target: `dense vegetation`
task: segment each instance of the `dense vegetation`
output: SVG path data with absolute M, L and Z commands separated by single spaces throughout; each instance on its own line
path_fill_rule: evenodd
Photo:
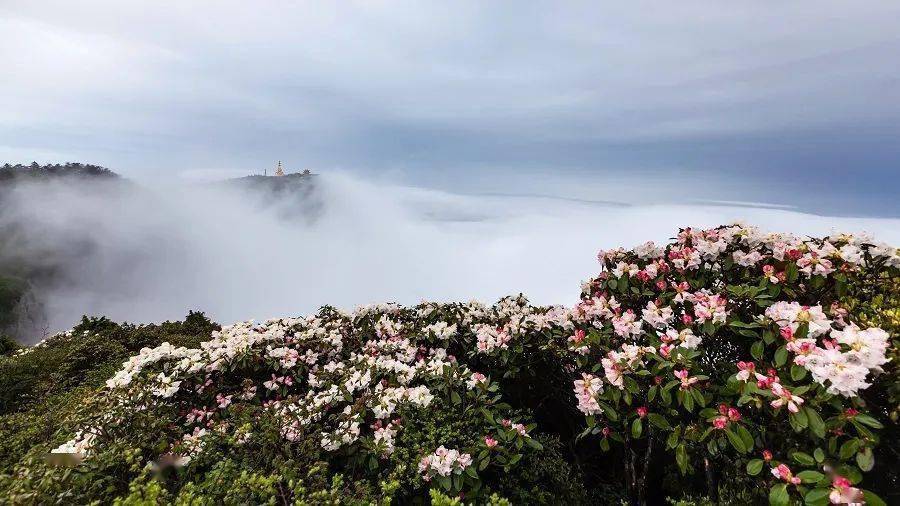
M 583 286 L 581 302 L 572 308 L 531 306 L 522 296 L 505 298 L 493 305 L 424 303 L 408 308 L 392 304 L 362 307 L 350 313 L 325 306 L 315 315 L 220 327 L 194 312 L 182 322 L 135 326 L 92 317 L 32 348 L 18 349 L 7 339 L 0 346 L 0 495 L 15 503 L 226 504 L 464 503 L 647 504 L 827 503 L 900 501 L 898 471 L 900 259 L 895 248 L 852 236 L 806 239 L 731 225 L 710 230 L 682 230 L 673 242 L 601 253 L 602 272 Z
M 96 165 L 73 162 L 68 162 L 64 164 L 53 164 L 41 165 L 34 162 L 29 165 L 7 163 L 0 167 L 0 182 L 21 179 L 45 179 L 63 177 L 93 177 L 114 178 L 119 177 L 116 173 L 104 167 Z

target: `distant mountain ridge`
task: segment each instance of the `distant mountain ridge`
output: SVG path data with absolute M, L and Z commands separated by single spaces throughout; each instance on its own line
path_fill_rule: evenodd
M 48 179 L 62 177 L 97 177 L 106 179 L 121 178 L 118 174 L 107 168 L 97 165 L 74 162 L 68 162 L 64 164 L 53 164 L 41 165 L 34 162 L 29 165 L 18 164 L 14 165 L 7 163 L 0 167 L 0 181 L 6 181 L 24 179 Z

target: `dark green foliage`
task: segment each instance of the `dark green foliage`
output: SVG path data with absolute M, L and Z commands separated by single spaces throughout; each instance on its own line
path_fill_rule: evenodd
M 114 323 L 105 318 L 84 318 L 69 336 L 58 335 L 20 356 L 6 354 L 0 357 L 0 473 L 5 472 L 27 452 L 37 445 L 46 453 L 57 431 L 66 426 L 66 419 L 89 401 L 108 378 L 120 367 L 122 362 L 143 347 L 157 345 L 165 341 L 184 346 L 196 346 L 218 327 L 201 312 L 191 312 L 184 321 L 141 326 Z
M 28 165 L 18 164 L 12 165 L 7 163 L 0 167 L 0 182 L 26 178 L 31 179 L 47 179 L 65 176 L 115 178 L 119 175 L 108 169 L 100 166 L 75 162 L 68 162 L 64 164 L 56 164 L 40 165 L 34 162 Z
M 27 283 L 19 278 L 7 276 L 0 276 L 0 328 L 4 327 L 12 323 L 13 312 L 27 288 Z
M 19 343 L 14 339 L 6 335 L 0 334 L 0 356 L 8 355 L 12 354 L 20 348 Z

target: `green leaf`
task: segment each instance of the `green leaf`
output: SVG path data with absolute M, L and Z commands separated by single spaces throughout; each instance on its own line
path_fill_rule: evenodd
M 665 430 L 670 430 L 671 426 L 666 418 L 659 414 L 655 413 L 648 414 L 648 418 L 649 422 L 658 428 Z
M 851 418 L 850 420 L 852 425 L 857 431 L 858 435 L 864 438 L 871 439 L 875 438 L 874 434 L 870 428 L 862 424 L 856 420 Z
M 824 451 L 820 448 L 816 448 L 813 455 L 817 463 L 821 463 L 825 461 L 825 456 Z
M 790 283 L 794 283 L 797 279 L 799 275 L 799 271 L 797 266 L 795 262 L 791 262 L 786 265 L 785 269 L 786 279 Z
M 804 497 L 805 504 L 811 506 L 821 506 L 829 504 L 829 495 L 832 489 L 828 488 L 818 488 L 814 489 L 811 489 Z
M 763 460 L 759 459 L 753 459 L 748 462 L 746 466 L 746 470 L 748 474 L 754 476 L 758 475 L 761 471 L 764 464 Z
M 796 432 L 800 432 L 803 429 L 807 427 L 808 423 L 808 418 L 805 411 L 801 410 L 796 413 L 791 413 L 789 416 L 789 420 L 792 426 Z
M 824 422 L 815 409 L 807 406 L 802 410 L 806 413 L 808 420 L 808 426 L 813 434 L 821 438 L 824 438 L 826 433 L 826 427 Z
M 849 440 L 842 444 L 839 451 L 840 458 L 844 460 L 848 459 L 857 453 L 860 444 L 859 440 L 854 438 L 854 439 Z
M 796 365 L 792 365 L 790 370 L 790 374 L 793 381 L 799 381 L 803 379 L 807 374 L 807 370 L 803 367 Z
M 819 481 L 825 477 L 825 475 L 817 471 L 811 470 L 804 470 L 796 475 L 805 483 L 815 483 Z
M 871 448 L 864 448 L 856 454 L 856 462 L 859 467 L 863 472 L 867 472 L 871 470 L 874 466 L 874 456 Z
M 702 407 L 706 405 L 706 400 L 704 394 L 700 390 L 696 388 L 692 388 L 690 391 L 694 398 L 697 404 Z
M 635 418 L 632 424 L 631 429 L 631 433 L 633 438 L 640 438 L 643 428 L 642 422 L 640 418 Z
M 863 424 L 876 429 L 881 429 L 884 427 L 882 423 L 877 420 L 869 415 L 865 414 L 858 414 L 855 416 L 855 420 Z
M 770 489 L 769 500 L 770 505 L 775 506 L 788 506 L 790 500 L 786 485 L 785 483 L 780 483 L 775 485 Z
M 668 388 L 664 388 L 660 390 L 660 396 L 663 401 L 666 405 L 670 405 L 671 403 L 671 392 Z
M 636 380 L 629 376 L 622 377 L 624 385 L 627 391 L 633 394 L 637 394 L 640 390 L 640 386 L 638 384 Z
M 598 400 L 598 403 L 602 409 L 604 414 L 610 421 L 614 422 L 618 420 L 618 415 L 616 411 L 613 407 L 606 403 Z
M 718 413 L 717 409 L 711 408 L 705 408 L 699 412 L 699 417 L 703 418 L 708 420 L 713 418 L 718 415 Z
M 783 366 L 786 363 L 788 355 L 787 349 L 783 345 L 776 350 L 774 357 L 776 366 L 779 367 Z
M 689 411 L 693 411 L 694 398 L 689 389 L 685 391 L 680 391 L 683 395 L 683 400 L 682 402 L 685 409 Z
M 456 391 L 452 391 L 451 394 L 451 400 L 453 404 L 459 404 L 462 402 L 460 396 Z
M 869 506 L 887 506 L 886 504 L 879 496 L 872 492 L 864 489 L 862 489 L 866 505 Z
M 744 446 L 744 443 L 742 439 L 729 429 L 725 429 L 726 436 L 731 444 L 739 453 L 745 453 L 749 450 Z
M 689 462 L 687 454 L 684 445 L 679 445 L 676 449 L 676 461 L 682 474 L 686 474 L 689 469 Z
M 526 437 L 525 440 L 528 445 L 529 446 L 537 450 L 541 450 L 544 448 L 543 447 L 540 442 L 530 437 Z
M 670 433 L 667 439 L 667 448 L 673 449 L 677 446 L 680 436 L 681 431 L 681 427 L 679 424 L 672 433 Z
M 763 356 L 763 341 L 756 341 L 751 347 L 750 351 L 753 358 L 757 360 L 761 360 Z
M 737 428 L 735 430 L 736 433 L 742 440 L 746 449 L 749 451 L 753 449 L 754 445 L 754 439 L 752 435 L 747 428 L 742 425 L 737 425 Z
M 798 451 L 791 453 L 792 459 L 798 463 L 805 466 L 811 466 L 815 465 L 815 461 L 813 457 L 806 453 Z

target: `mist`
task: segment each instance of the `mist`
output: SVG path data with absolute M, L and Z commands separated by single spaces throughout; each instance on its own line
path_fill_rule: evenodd
M 637 244 L 647 240 L 666 241 L 682 226 L 713 226 L 738 220 L 772 230 L 818 235 L 834 231 L 867 232 L 894 244 L 900 242 L 900 220 L 881 218 L 837 218 L 757 206 L 713 204 L 630 204 L 525 194 L 481 195 L 461 194 L 363 179 L 343 172 L 317 176 L 311 194 L 273 193 L 221 183 L 138 184 L 125 181 L 104 182 L 68 180 L 22 184 L 9 188 L 3 200 L 0 227 L 16 227 L 9 249 L 22 261 L 42 267 L 51 274 L 33 281 L 35 296 L 42 301 L 46 331 L 66 330 L 83 315 L 103 315 L 119 321 L 144 322 L 180 319 L 190 310 L 201 310 L 221 322 L 309 313 L 325 303 L 344 308 L 390 300 L 411 305 L 422 300 L 478 300 L 490 302 L 506 294 L 524 293 L 537 304 L 568 304 L 578 299 L 579 283 L 597 271 L 596 250 Z

